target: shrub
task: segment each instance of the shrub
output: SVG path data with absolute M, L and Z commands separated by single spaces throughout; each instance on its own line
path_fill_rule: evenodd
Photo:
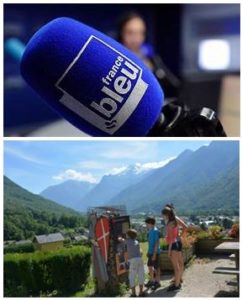
M 209 238 L 214 239 L 222 239 L 224 236 L 225 235 L 223 231 L 223 228 L 217 225 L 212 225 L 214 226 L 210 226 L 208 229 Z
M 21 276 L 20 271 L 19 260 L 16 254 L 11 254 L 11 258 L 9 253 L 4 258 L 4 296 L 7 297 L 12 297 L 23 296 L 27 293 L 24 289 L 24 287 L 21 283 Z
M 4 248 L 4 254 L 9 253 L 30 253 L 35 251 L 34 247 L 32 243 L 25 243 L 23 244 L 12 244 Z
M 193 244 L 194 244 L 197 239 L 197 234 L 195 232 L 191 231 L 192 232 L 186 231 L 182 234 L 181 238 L 182 244 L 184 248 L 191 248 Z
M 86 282 L 89 275 L 90 267 L 90 249 L 86 247 L 74 247 L 56 251 L 43 253 L 44 252 L 37 252 L 29 254 L 6 254 L 4 258 L 4 296 L 11 297 L 15 297 L 38 296 L 51 293 L 55 290 L 57 291 L 58 295 L 68 295 L 80 289 Z
M 223 228 L 217 225 L 213 225 L 208 228 L 208 230 L 201 230 L 201 231 L 196 233 L 197 238 L 198 240 L 205 239 L 222 239 L 225 235 Z
M 197 238 L 198 240 L 207 239 L 209 238 L 209 233 L 207 231 L 203 230 L 198 233 L 197 234 Z
M 192 225 L 191 227 L 191 225 L 187 228 L 186 228 L 185 232 L 191 235 L 200 233 L 202 230 L 199 226 Z

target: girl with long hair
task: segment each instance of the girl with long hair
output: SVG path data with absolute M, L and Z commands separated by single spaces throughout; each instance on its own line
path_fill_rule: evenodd
M 174 271 L 175 280 L 173 284 L 168 288 L 168 291 L 180 290 L 181 286 L 182 274 L 182 270 L 179 263 L 179 259 L 182 254 L 182 246 L 181 241 L 179 237 L 179 232 L 178 223 L 173 209 L 167 206 L 162 210 L 162 214 L 164 219 L 166 223 L 166 240 L 168 244 L 168 256 L 171 260 Z
M 181 231 L 179 231 L 180 235 L 179 233 L 178 239 L 182 244 L 182 238 L 186 232 L 186 230 L 188 227 L 188 226 L 181 218 L 177 216 L 175 212 L 175 208 L 173 204 L 167 204 L 166 203 L 165 208 L 167 207 L 171 209 L 173 209 L 175 216 L 176 220 L 178 224 L 179 229 L 181 229 Z M 182 252 L 179 252 L 178 255 L 178 262 L 180 267 L 181 273 L 181 283 L 183 283 L 184 264 L 184 260 L 183 257 Z M 171 283 L 173 283 L 175 282 L 175 278 L 174 277 L 171 281 Z

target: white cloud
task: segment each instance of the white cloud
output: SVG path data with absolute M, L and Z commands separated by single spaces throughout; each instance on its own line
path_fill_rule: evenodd
M 72 169 L 68 169 L 63 172 L 57 175 L 52 177 L 55 180 L 61 181 L 64 180 L 74 180 L 87 182 L 92 183 L 97 183 L 97 179 L 90 173 L 89 172 L 87 173 L 78 172 Z
M 22 151 L 18 149 L 8 146 L 7 147 L 5 143 L 5 145 L 4 150 L 5 154 L 9 154 L 24 160 L 27 161 L 38 164 L 43 165 L 51 166 L 49 165 L 51 164 L 47 162 L 39 159 L 28 153 Z

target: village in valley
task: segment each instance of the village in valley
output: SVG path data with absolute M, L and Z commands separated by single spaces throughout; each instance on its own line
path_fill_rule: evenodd
M 4 249 L 7 250 L 10 246 L 32 245 L 35 250 L 44 251 L 61 249 L 63 247 L 72 244 L 88 244 L 89 232 L 88 227 L 81 227 L 83 228 L 78 228 L 74 231 L 70 233 L 70 230 L 61 230 L 56 233 L 37 235 L 34 236 L 32 240 L 30 239 L 14 241 L 15 240 L 10 240 L 4 241 Z M 194 215 L 190 216 L 180 216 L 189 226 L 195 226 L 199 228 L 207 230 L 209 227 L 217 225 L 224 229 L 225 231 L 229 231 L 233 224 L 239 223 L 239 216 L 210 215 L 206 216 L 197 216 Z M 142 240 L 147 241 L 147 229 L 144 221 L 146 217 L 154 214 L 150 213 L 140 212 L 141 213 L 131 216 L 131 221 L 132 227 L 136 229 L 140 234 L 142 236 Z M 165 225 L 160 215 L 155 216 L 157 221 L 157 227 L 160 229 L 164 236 L 165 233 L 164 230 Z
M 239 216 L 213 216 L 215 215 L 199 216 L 192 215 L 190 216 L 180 216 L 190 229 L 184 238 L 183 242 L 184 246 L 183 253 L 185 259 L 186 269 L 185 276 L 195 277 L 190 272 L 197 272 L 197 268 L 201 266 L 208 269 L 211 274 L 216 273 L 217 266 L 226 265 L 226 268 L 231 268 L 232 260 L 228 260 L 224 257 L 224 253 L 216 253 L 215 247 L 225 241 L 232 241 L 237 239 L 239 230 L 237 226 L 239 220 Z M 8 255 L 12 253 L 23 253 L 27 252 L 32 253 L 58 253 L 64 249 L 78 249 L 82 252 L 82 247 L 90 248 L 92 244 L 92 237 L 88 225 L 70 231 L 64 229 L 54 233 L 36 235 L 31 239 L 21 240 L 17 241 L 11 240 L 4 242 L 4 252 Z M 160 215 L 156 215 L 156 221 L 157 227 L 161 234 L 160 245 L 162 250 L 161 263 L 162 276 L 164 284 L 169 284 L 172 268 L 167 255 L 167 246 L 164 239 L 165 233 L 165 224 L 163 219 Z M 144 255 L 144 261 L 146 261 L 147 241 L 147 229 L 144 220 L 153 214 L 142 212 L 129 217 L 130 226 L 138 231 L 138 236 Z M 86 275 L 86 280 L 93 282 L 90 288 L 90 282 L 87 289 L 79 287 L 80 291 L 76 291 L 77 295 L 86 296 L 97 295 L 101 295 L 99 288 L 91 278 L 93 276 L 89 269 Z M 215 278 L 214 285 L 218 287 L 223 281 L 228 279 L 227 275 L 223 273 Z M 236 280 L 232 281 L 234 288 L 225 289 L 222 295 L 236 295 Z M 150 292 L 146 295 L 153 296 L 169 296 L 163 288 L 155 292 Z M 122 289 L 117 291 L 120 296 L 128 296 L 126 288 L 124 288 L 125 280 L 122 278 L 121 283 Z M 185 288 L 176 295 L 179 296 L 187 296 Z M 201 243 L 203 239 L 210 240 L 211 246 Z M 231 228 L 236 228 L 234 235 L 231 232 Z M 207 296 L 211 295 L 211 291 L 207 290 Z M 125 271 L 119 271 L 121 275 Z M 48 295 L 55 295 L 52 292 Z M 29 291 L 30 295 L 34 292 Z M 116 267 L 114 266 L 114 273 Z M 116 274 L 116 281 L 118 277 Z M 94 263 L 90 261 L 90 264 Z

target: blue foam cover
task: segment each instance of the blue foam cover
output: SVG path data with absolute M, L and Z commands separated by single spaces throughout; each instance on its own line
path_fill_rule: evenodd
M 59 113 L 72 124 L 92 136 L 145 136 L 155 123 L 161 111 L 164 97 L 161 87 L 152 73 L 139 58 L 122 45 L 98 31 L 74 19 L 64 17 L 55 19 L 36 32 L 27 45 L 21 61 L 21 73 L 30 86 Z

